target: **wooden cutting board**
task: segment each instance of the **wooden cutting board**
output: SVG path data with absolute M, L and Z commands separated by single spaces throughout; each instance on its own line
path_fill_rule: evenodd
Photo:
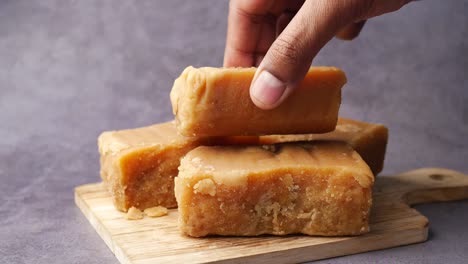
M 410 206 L 414 204 L 468 199 L 468 176 L 457 172 L 445 169 L 425 168 L 391 176 L 381 176 L 377 177 L 373 195 L 374 199 L 371 220 L 371 233 L 353 237 L 314 237 L 299 235 L 292 235 L 283 237 L 271 236 L 249 237 L 225 237 L 191 238 L 180 235 L 177 226 L 177 209 L 170 210 L 169 215 L 158 218 L 147 218 L 140 220 L 125 220 L 125 214 L 114 209 L 111 199 L 101 183 L 90 184 L 77 187 L 75 191 L 75 201 L 77 205 L 121 263 L 202 263 L 213 262 L 236 263 L 297 263 L 387 248 L 421 242 L 427 240 L 428 228 L 428 219 Z

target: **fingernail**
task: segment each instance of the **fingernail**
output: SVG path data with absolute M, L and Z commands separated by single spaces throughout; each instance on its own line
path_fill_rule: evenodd
M 279 100 L 283 94 L 287 86 L 272 74 L 265 70 L 263 70 L 257 78 L 253 84 L 251 90 L 251 95 L 258 101 L 266 106 L 270 106 L 275 104 Z

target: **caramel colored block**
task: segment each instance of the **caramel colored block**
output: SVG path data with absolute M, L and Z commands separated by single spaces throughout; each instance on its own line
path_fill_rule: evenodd
M 298 233 L 327 236 L 356 235 L 368 232 L 369 213 L 371 205 L 371 190 L 373 183 L 373 175 L 368 166 L 350 146 L 341 142 L 315 142 L 311 143 L 289 143 L 274 145 L 244 147 L 240 146 L 209 147 L 201 146 L 191 151 L 182 159 L 178 175 L 175 179 L 175 192 L 179 209 L 179 226 L 182 233 L 190 236 L 199 237 L 210 235 L 224 235 L 251 236 L 265 234 L 283 235 Z
M 230 136 L 276 134 L 324 133 L 334 130 L 336 125 L 341 98 L 341 88 L 346 82 L 346 76 L 340 69 L 332 67 L 312 67 L 295 92 L 278 107 L 272 110 L 263 110 L 255 106 L 249 97 L 249 88 L 255 73 L 256 68 L 199 68 L 187 67 L 174 83 L 170 96 L 179 132 L 186 136 Z
M 322 140 L 342 141 L 348 143 L 356 150 L 371 169 L 374 175 L 376 175 L 381 172 L 383 168 L 388 138 L 388 129 L 383 125 L 370 123 L 344 118 L 339 118 L 338 123 L 335 130 L 332 132 L 321 134 L 284 135 L 273 135 L 260 137 L 260 144 L 271 144 L 285 142 L 303 141 Z
M 126 211 L 132 206 L 142 210 L 153 207 L 160 206 L 171 208 L 176 207 L 176 202 L 174 194 L 174 178 L 178 173 L 178 168 L 181 158 L 189 151 L 201 145 L 225 145 L 258 144 L 259 138 L 251 136 L 202 138 L 197 139 L 184 137 L 177 133 L 175 121 L 133 129 L 103 132 L 99 137 L 98 141 L 101 167 L 100 174 L 112 197 L 116 208 L 122 211 Z
M 101 134 L 98 140 L 101 166 L 101 177 L 111 194 L 116 208 L 125 212 L 133 206 L 141 210 L 154 206 L 175 207 L 176 203 L 174 195 L 174 178 L 178 173 L 178 167 L 180 163 L 180 158 L 188 152 L 199 145 L 199 141 L 178 136 L 174 122 L 168 122 L 141 128 L 106 132 Z

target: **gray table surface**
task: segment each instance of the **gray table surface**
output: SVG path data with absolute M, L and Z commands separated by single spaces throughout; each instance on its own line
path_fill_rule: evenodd
M 74 204 L 73 188 L 81 184 L 100 181 L 96 138 L 101 131 L 136 127 L 167 120 L 172 117 L 168 96 L 173 81 L 187 65 L 206 66 L 221 66 L 225 39 L 227 1 L 204 0 L 200 1 L 48 0 L 39 1 L 1 0 L 0 8 L 0 263 L 117 263 L 116 259 Z M 333 65 L 341 67 L 348 73 L 349 82 L 345 87 L 341 115 L 386 124 L 391 131 L 384 175 L 422 167 L 444 167 L 468 173 L 468 1 L 445 1 L 429 0 L 413 3 L 398 12 L 373 19 L 367 25 L 359 38 L 351 42 L 333 40 L 314 61 L 314 65 Z M 465 263 L 468 258 L 468 201 L 416 206 L 431 220 L 429 241 L 420 244 L 325 260 L 319 263 Z

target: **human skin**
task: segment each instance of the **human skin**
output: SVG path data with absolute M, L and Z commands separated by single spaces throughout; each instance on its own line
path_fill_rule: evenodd
M 245 67 L 258 66 L 256 73 L 250 88 L 250 95 L 252 100 L 259 108 L 266 109 L 275 108 L 289 96 L 308 71 L 313 59 L 324 45 L 335 36 L 342 39 L 351 40 L 358 35 L 367 19 L 397 10 L 412 0 L 276 0 L 231 0 L 229 6 L 228 26 L 224 60 L 224 67 Z

